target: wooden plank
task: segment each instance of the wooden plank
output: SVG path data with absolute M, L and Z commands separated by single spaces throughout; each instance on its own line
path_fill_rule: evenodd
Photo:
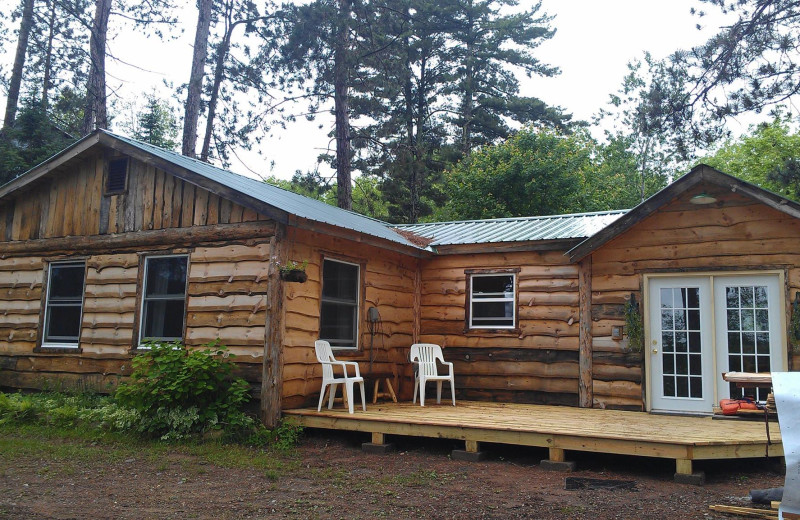
M 165 175 L 164 182 L 163 193 L 156 210 L 162 213 L 161 223 L 160 228 L 168 228 L 175 227 L 172 222 L 173 206 L 174 202 L 173 198 L 176 178 L 171 175 Z
M 194 185 L 184 181 L 184 185 L 182 201 L 182 211 L 180 223 L 180 227 L 189 227 L 193 225 L 194 218 L 195 198 L 196 189 Z
M 147 198 L 150 203 L 146 203 L 146 211 L 152 215 L 152 227 L 148 229 L 163 229 L 163 212 L 165 184 L 166 177 L 172 177 L 162 172 L 163 171 L 152 169 L 153 173 L 154 185 L 152 191 Z
M 203 189 L 197 188 L 195 196 L 194 215 L 193 226 L 205 226 L 207 221 L 209 192 Z

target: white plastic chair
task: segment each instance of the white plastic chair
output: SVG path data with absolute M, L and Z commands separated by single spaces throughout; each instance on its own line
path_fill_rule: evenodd
M 345 391 L 344 396 L 348 404 L 350 414 L 354 414 L 354 404 L 353 387 L 354 383 L 359 383 L 361 387 L 362 406 L 364 411 L 366 411 L 364 380 L 360 373 L 358 363 L 350 361 L 338 361 L 334 358 L 329 341 L 317 340 L 315 343 L 315 350 L 318 361 L 322 364 L 323 372 L 323 378 L 318 409 L 320 412 L 326 388 L 330 384 L 330 392 L 328 405 L 328 409 L 332 409 L 337 387 L 340 384 L 344 384 Z M 341 365 L 343 373 L 343 377 L 335 377 L 333 367 Z M 348 366 L 353 366 L 355 369 L 355 376 L 348 376 Z
M 436 381 L 437 385 L 437 403 L 441 404 L 442 382 L 450 380 L 451 393 L 453 406 L 455 406 L 454 377 L 453 368 L 453 363 L 444 361 L 441 346 L 434 344 L 415 344 L 411 346 L 410 357 L 411 362 L 417 364 L 413 403 L 416 403 L 417 393 L 419 391 L 420 399 L 420 403 L 424 408 L 425 394 L 425 386 L 428 381 Z M 447 375 L 439 375 L 437 368 L 437 360 L 449 368 Z

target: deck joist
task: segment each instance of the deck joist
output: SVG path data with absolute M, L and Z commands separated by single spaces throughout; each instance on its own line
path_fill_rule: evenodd
M 703 460 L 784 456 L 779 427 L 776 422 L 769 422 L 771 445 L 768 441 L 764 423 L 757 421 L 726 421 L 703 417 L 671 416 L 633 412 L 553 406 L 459 401 L 456 406 L 432 403 L 422 407 L 408 403 L 387 403 L 369 406 L 366 412 L 359 409 L 352 415 L 342 408 L 317 412 L 315 408 L 284 410 L 299 425 L 316 428 L 365 432 L 375 435 L 395 435 L 455 439 L 466 441 L 467 450 L 476 450 L 478 442 L 485 442 L 550 448 L 552 460 L 562 459 L 564 450 L 618 454 L 675 459 L 677 473 L 692 474 L 692 460 Z

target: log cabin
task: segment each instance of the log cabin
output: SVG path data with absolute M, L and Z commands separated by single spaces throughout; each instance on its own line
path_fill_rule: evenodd
M 273 425 L 283 410 L 317 402 L 322 375 L 312 348 L 316 339 L 330 340 L 338 358 L 358 361 L 365 373 L 391 374 L 401 398 L 411 398 L 413 377 L 407 351 L 414 342 L 442 344 L 447 359 L 454 362 L 459 398 L 665 412 L 711 413 L 714 403 L 736 391 L 722 380 L 721 372 L 787 370 L 796 367 L 793 304 L 800 290 L 800 205 L 702 164 L 634 209 L 594 213 L 393 226 L 100 129 L 0 188 L 0 387 L 25 389 L 88 388 L 107 393 L 130 373 L 132 359 L 148 340 L 180 340 L 193 349 L 218 339 L 236 355 L 237 373 L 255 385 L 265 423 Z M 292 261 L 306 263 L 306 282 L 282 281 L 279 267 Z

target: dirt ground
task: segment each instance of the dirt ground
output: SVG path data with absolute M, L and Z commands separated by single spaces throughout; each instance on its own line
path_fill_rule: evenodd
M 570 474 L 542 471 L 538 461 L 546 457 L 546 450 L 487 445 L 488 460 L 477 463 L 454 461 L 447 456 L 452 448 L 464 448 L 458 442 L 395 438 L 397 451 L 386 455 L 366 455 L 360 449 L 360 443 L 370 440 L 363 435 L 310 430 L 286 465 L 279 472 L 222 468 L 194 456 L 175 453 L 158 462 L 136 458 L 98 463 L 96 458 L 82 462 L 80 455 L 63 465 L 35 455 L 16 455 L 8 461 L 0 453 L 0 519 L 150 519 L 327 518 L 544 519 L 659 519 L 726 518 L 707 509 L 710 504 L 749 505 L 748 490 L 782 486 L 782 464 L 762 459 L 701 463 L 695 465 L 706 472 L 707 484 L 701 487 L 673 483 L 674 462 L 654 459 L 586 454 L 568 452 L 568 458 L 578 462 L 578 471 Z M 565 491 L 565 476 L 634 481 L 635 489 Z

